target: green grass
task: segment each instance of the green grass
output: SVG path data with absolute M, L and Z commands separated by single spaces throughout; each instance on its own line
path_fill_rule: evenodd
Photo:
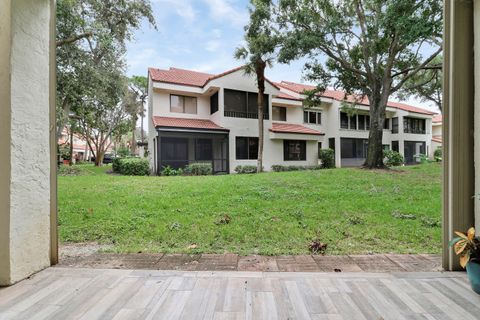
M 433 163 L 388 171 L 371 171 L 360 169 L 338 169 L 314 171 L 195 177 L 129 177 L 106 174 L 107 167 L 82 166 L 83 176 L 59 176 L 59 210 L 60 238 L 62 242 L 79 242 L 96 241 L 103 244 L 113 244 L 113 251 L 120 252 L 236 253 L 243 254 L 308 254 L 308 245 L 315 237 L 328 245 L 327 254 L 368 253 L 394 252 L 399 253 L 439 253 L 441 249 L 441 232 L 440 221 L 441 165 Z M 232 219 L 229 224 L 216 224 L 225 214 Z M 188 249 L 190 244 L 196 244 L 198 248 Z M 412 214 L 416 219 L 404 219 Z

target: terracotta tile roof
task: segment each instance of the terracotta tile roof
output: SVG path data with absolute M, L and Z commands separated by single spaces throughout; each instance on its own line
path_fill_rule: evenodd
M 433 136 L 432 139 L 432 141 L 440 143 L 442 143 L 443 139 L 442 141 L 442 136 Z
M 437 114 L 439 115 L 434 116 L 432 120 L 433 123 L 442 123 L 443 119 L 443 116 L 441 114 Z
M 183 85 L 199 87 L 203 87 L 210 81 L 215 79 L 220 78 L 231 73 L 241 70 L 244 66 L 240 66 L 229 70 L 219 74 L 211 74 L 172 67 L 168 70 L 159 69 L 155 68 L 149 68 L 148 71 L 153 81 L 160 82 Z M 278 89 L 279 89 L 276 85 L 268 79 L 266 81 Z
M 169 70 L 165 70 L 153 68 L 149 68 L 149 74 L 153 81 L 163 82 L 167 83 L 183 85 L 202 87 L 209 79 L 215 75 L 199 72 L 175 68 L 170 68 Z
M 213 122 L 209 120 L 199 119 L 175 118 L 171 117 L 167 117 L 153 116 L 153 122 L 156 127 L 169 127 L 178 128 L 201 129 L 211 130 L 226 131 L 230 130 L 219 126 Z
M 318 131 L 301 125 L 293 124 L 277 123 L 273 122 L 272 124 L 272 128 L 269 129 L 269 131 L 277 133 L 294 133 L 301 134 L 320 135 L 324 135 L 324 134 Z
M 290 100 L 299 101 L 303 101 L 303 99 L 292 96 L 284 92 L 280 92 L 277 96 L 276 94 L 276 98 Z
M 369 102 L 367 97 L 357 98 L 351 95 L 346 97 L 345 92 L 336 90 L 327 90 L 322 93 L 322 97 L 330 98 L 339 101 L 345 101 L 364 105 L 368 106 Z M 312 90 L 316 88 L 315 86 L 290 82 L 286 81 L 281 81 L 283 82 L 277 83 L 277 85 L 288 90 L 301 94 L 306 91 Z M 427 110 L 409 105 L 402 103 L 390 101 L 386 104 L 390 107 L 406 111 L 423 114 L 430 115 L 434 115 L 435 113 Z

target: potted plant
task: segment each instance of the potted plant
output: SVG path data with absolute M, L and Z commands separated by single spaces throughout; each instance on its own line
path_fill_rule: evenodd
M 460 256 L 460 265 L 464 268 L 466 268 L 472 289 L 478 294 L 480 294 L 480 237 L 475 235 L 475 230 L 472 226 L 466 233 L 458 232 L 454 233 L 459 237 L 456 237 L 450 241 L 449 245 L 453 247 L 456 254 Z

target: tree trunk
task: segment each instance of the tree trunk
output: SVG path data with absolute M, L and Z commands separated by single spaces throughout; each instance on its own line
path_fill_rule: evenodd
M 382 144 L 383 136 L 383 131 L 385 119 L 386 106 L 388 95 L 386 99 L 384 95 L 375 95 L 369 96 L 370 106 L 370 129 L 369 133 L 367 157 L 365 162 L 364 167 L 371 169 L 380 168 L 384 168 L 383 143 Z
M 70 153 L 70 157 L 69 166 L 72 166 L 73 164 L 73 129 L 71 125 L 70 127 L 70 150 L 69 148 Z
M 258 123 L 259 137 L 258 146 L 257 169 L 257 173 L 263 172 L 263 160 L 264 138 L 264 102 L 265 82 L 264 71 L 265 73 L 266 63 L 263 61 L 259 61 L 256 65 L 256 70 L 258 90 L 257 105 L 258 103 Z
M 136 150 L 136 122 L 135 120 L 132 130 L 132 136 L 130 150 L 131 154 L 134 155 Z
M 105 152 L 104 150 L 100 150 L 100 148 L 98 148 L 96 153 L 95 162 L 95 166 L 102 166 Z

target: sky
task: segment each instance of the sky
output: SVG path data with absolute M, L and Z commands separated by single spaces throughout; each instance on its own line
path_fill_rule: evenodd
M 141 28 L 136 32 L 133 40 L 128 44 L 126 57 L 128 68 L 127 75 L 142 75 L 146 76 L 148 67 L 154 67 L 164 69 L 175 67 L 215 74 L 223 72 L 241 65 L 241 61 L 236 60 L 233 56 L 235 49 L 243 44 L 244 27 L 248 22 L 248 0 L 151 0 L 153 11 L 157 24 L 157 30 L 144 22 Z M 304 60 L 299 60 L 288 65 L 276 64 L 265 72 L 269 80 L 278 81 L 285 80 L 294 82 L 307 83 L 302 78 Z M 429 104 L 410 98 L 406 103 L 436 111 L 434 107 Z

